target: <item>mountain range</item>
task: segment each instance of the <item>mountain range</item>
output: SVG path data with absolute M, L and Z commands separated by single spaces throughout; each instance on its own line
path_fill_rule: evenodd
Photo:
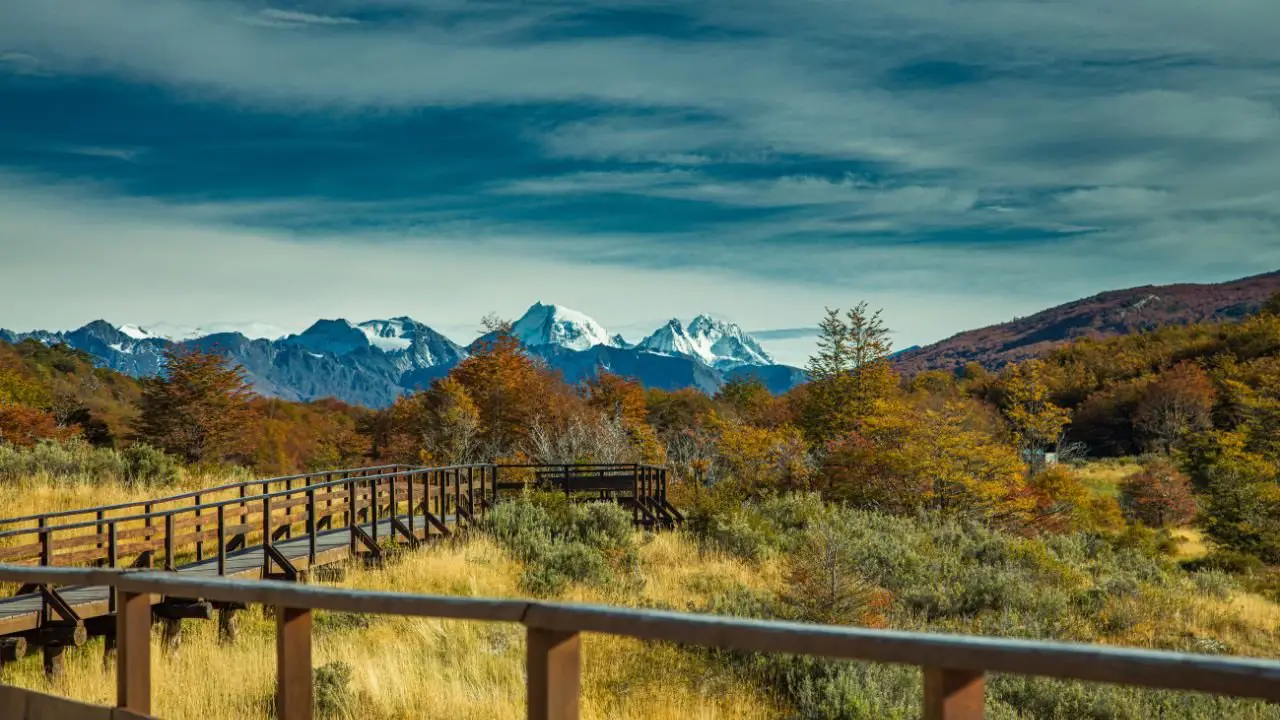
M 0 329 L 0 340 L 16 343 L 30 338 L 48 344 L 65 344 L 93 355 L 101 365 L 139 378 L 161 373 L 164 353 L 174 345 L 220 353 L 243 367 L 247 378 L 259 394 L 304 402 L 330 396 L 354 404 L 380 408 L 448 373 L 490 336 L 483 336 L 464 348 L 426 325 L 406 316 L 353 323 L 343 319 L 321 319 L 301 333 L 275 338 L 251 338 L 239 332 L 200 332 L 168 325 L 160 329 L 127 325 L 115 326 L 101 319 L 69 332 L 35 331 L 23 334 Z M 755 375 L 774 392 L 783 392 L 805 380 L 802 370 L 777 364 L 761 345 L 735 324 L 700 315 L 687 324 L 674 319 L 638 343 L 629 344 L 620 335 L 611 335 L 588 315 L 561 306 L 537 302 L 512 325 L 511 332 L 531 354 L 541 358 L 571 383 L 587 379 L 604 370 L 639 380 L 644 386 L 671 389 L 692 387 L 712 394 L 731 379 Z
M 960 333 L 934 344 L 902 350 L 894 355 L 895 366 L 902 374 L 909 375 L 928 370 L 956 371 L 972 361 L 993 370 L 1009 363 L 1041 356 L 1071 341 L 1082 338 L 1101 338 L 1136 333 L 1164 326 L 1239 319 L 1257 312 L 1270 297 L 1280 291 L 1280 270 L 1223 283 L 1199 284 L 1149 285 L 1107 292 L 1051 308 L 1024 318 Z

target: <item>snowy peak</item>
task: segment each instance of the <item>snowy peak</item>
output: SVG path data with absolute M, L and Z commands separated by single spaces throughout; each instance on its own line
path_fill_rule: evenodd
M 357 326 L 365 335 L 369 344 L 385 352 L 407 350 L 412 346 L 419 324 L 407 317 L 400 317 L 387 320 L 372 320 L 361 323 Z
M 302 348 L 314 354 L 331 354 L 341 357 L 360 351 L 370 351 L 387 356 L 395 367 L 403 372 L 456 363 L 467 355 L 463 349 L 431 328 L 408 317 L 403 316 L 389 319 L 376 319 L 354 324 L 344 319 L 318 321 L 302 333 L 284 338 L 281 343 Z
M 730 368 L 745 365 L 769 365 L 774 363 L 773 359 L 758 342 L 735 324 L 715 319 L 707 315 L 698 315 L 686 326 L 678 319 L 673 319 L 653 334 L 638 344 L 636 348 L 657 354 L 688 357 L 717 368 Z
M 289 345 L 294 345 L 315 353 L 331 353 L 335 355 L 342 356 L 371 345 L 366 332 L 344 319 L 323 319 L 316 322 L 300 334 L 287 337 L 284 342 Z
M 552 345 L 579 351 L 600 345 L 617 347 L 617 339 L 613 337 L 597 322 L 583 313 L 565 307 L 537 302 L 512 326 L 512 335 L 528 348 Z

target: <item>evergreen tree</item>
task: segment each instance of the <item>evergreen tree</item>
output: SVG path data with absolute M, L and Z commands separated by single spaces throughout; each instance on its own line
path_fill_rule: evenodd
M 855 430 L 862 419 L 874 413 L 877 402 L 888 396 L 896 386 L 896 377 L 888 361 L 891 350 L 889 331 L 882 320 L 880 311 L 870 312 L 865 302 L 860 302 L 842 318 L 839 310 L 827 309 L 826 316 L 819 324 L 818 350 L 807 365 L 810 383 L 802 410 L 802 424 L 808 438 L 815 444 L 826 442 Z

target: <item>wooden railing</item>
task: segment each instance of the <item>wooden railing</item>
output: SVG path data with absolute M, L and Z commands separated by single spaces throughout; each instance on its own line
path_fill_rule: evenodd
M 0 519 L 0 529 L 16 525 L 29 524 L 36 527 L 77 523 L 92 520 L 102 521 L 113 515 L 137 515 L 140 508 L 142 513 L 161 512 L 183 504 L 201 505 L 203 498 L 239 492 L 240 498 L 250 494 L 248 490 L 260 488 L 262 494 L 270 492 L 273 487 L 291 489 L 297 484 L 303 486 L 316 482 L 355 477 L 364 477 L 381 473 L 413 469 L 417 466 L 403 465 L 384 465 L 358 468 L 328 470 L 295 475 L 256 479 L 219 485 L 162 497 L 115 504 L 103 505 Z
M 201 579 L 161 572 L 0 566 L 0 580 L 46 587 L 69 584 L 114 586 L 117 597 L 117 707 L 134 715 L 149 716 L 152 708 L 151 656 L 152 596 L 201 598 L 207 601 L 265 605 L 275 607 L 277 648 L 276 708 L 278 720 L 309 720 L 312 716 L 312 610 L 519 623 L 527 628 L 527 706 L 530 720 L 574 720 L 578 719 L 581 669 L 580 634 L 597 633 L 708 647 L 915 665 L 923 669 L 923 717 L 927 720 L 974 720 L 983 716 L 985 673 L 992 672 L 1041 676 L 1280 701 L 1280 663 L 1266 660 L 1194 655 L 1100 646 L 759 621 L 727 617 L 544 602 L 431 596 L 321 587 L 271 581 L 239 581 L 222 578 Z
M 226 553 L 258 544 L 264 546 L 264 571 L 284 562 L 269 551 L 274 541 L 304 534 L 311 538 L 307 564 L 315 564 L 317 532 L 347 527 L 352 547 L 378 552 L 380 520 L 390 520 L 393 535 L 405 535 L 411 542 L 430 529 L 414 527 L 420 517 L 441 534 L 449 534 L 447 523 L 471 522 L 496 501 L 500 492 L 534 484 L 576 495 L 635 498 L 631 505 L 636 524 L 670 526 L 684 519 L 666 499 L 666 469 L 643 465 L 508 465 L 476 464 L 433 468 L 390 466 L 332 471 L 230 484 L 158 499 L 0 520 L 0 527 L 33 524 L 0 532 L 0 562 L 46 566 L 93 565 L 110 568 L 155 566 L 155 553 L 162 552 L 162 568 L 176 569 L 180 557 L 198 562 L 217 556 L 219 576 L 225 574 Z M 213 501 L 205 498 L 231 492 L 233 497 Z M 361 526 L 370 523 L 372 532 L 367 535 Z M 142 512 L 116 514 L 141 508 Z

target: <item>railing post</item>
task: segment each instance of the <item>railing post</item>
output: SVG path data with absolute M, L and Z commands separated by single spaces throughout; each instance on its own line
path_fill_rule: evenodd
M 312 649 L 311 645 L 312 615 L 309 609 L 278 607 L 276 611 L 277 625 L 276 643 L 277 651 L 277 678 L 276 707 L 278 720 L 312 720 Z
M 174 517 L 172 511 L 165 515 L 164 531 L 165 533 L 164 548 L 165 552 L 165 570 L 172 571 L 176 570 L 176 562 L 174 556 Z
M 219 504 L 217 508 L 217 522 L 218 544 L 217 567 L 218 575 L 223 577 L 226 573 L 226 538 L 225 509 L 224 505 Z
M 285 511 L 286 522 L 284 532 L 284 536 L 287 540 L 292 538 L 292 507 L 288 507 Z M 292 500 L 293 479 L 287 479 L 285 482 L 285 488 L 287 492 L 285 496 L 287 500 Z
M 492 470 L 492 476 L 491 480 L 493 485 L 492 489 L 493 501 L 495 504 L 499 498 L 499 489 L 498 487 L 500 479 L 500 466 L 494 464 Z
M 579 716 L 580 678 L 580 638 L 578 633 L 548 630 L 530 627 L 527 633 L 527 716 L 529 720 L 577 720 Z
M 204 538 L 203 540 L 204 525 L 199 521 L 202 515 L 201 500 L 201 495 L 198 494 L 194 496 L 195 504 L 195 508 L 194 512 L 197 519 L 195 527 L 196 535 L 196 560 L 199 562 L 204 560 Z
M 48 527 L 46 518 L 41 517 L 38 522 L 41 548 L 40 555 L 40 562 L 41 566 L 48 566 L 52 564 L 52 553 L 51 540 L 52 530 Z
M 982 720 L 984 712 L 984 684 L 983 673 L 978 671 L 927 667 L 923 669 L 924 689 L 924 705 L 923 720 Z
M 356 506 L 356 482 L 348 477 L 346 482 L 347 494 L 347 508 L 345 514 L 346 522 L 349 532 L 349 552 L 354 556 L 357 549 L 357 537 L 355 527 L 357 521 Z
M 460 525 L 458 514 L 458 510 L 460 506 L 460 490 L 461 486 L 460 479 L 460 470 L 455 469 L 453 472 L 453 504 L 455 519 L 455 527 Z
M 375 545 L 378 545 L 379 535 L 378 529 L 379 517 L 378 486 L 379 481 L 376 479 L 369 480 L 370 492 L 371 522 L 371 537 Z
M 262 548 L 262 563 L 263 561 L 262 573 L 264 577 L 269 575 L 271 567 L 271 557 L 268 551 L 272 546 L 271 507 L 271 503 L 269 495 L 264 494 L 262 501 L 262 525 L 263 529 Z
M 95 532 L 98 537 L 97 546 L 98 550 L 104 550 L 104 544 L 102 537 L 105 531 L 104 521 L 105 515 L 105 510 L 98 510 L 96 513 L 97 524 L 95 528 Z
M 468 494 L 468 511 L 474 520 L 475 511 L 476 511 L 474 491 L 474 469 L 468 465 L 467 472 Z
M 316 562 L 317 550 L 317 542 L 316 537 L 318 524 L 316 514 L 316 498 L 314 488 L 307 489 L 307 512 L 306 531 L 308 535 L 308 552 L 309 566 L 313 566 Z
M 416 473 L 411 473 L 407 478 L 407 505 L 408 511 L 407 526 L 410 534 L 416 538 L 415 529 L 415 516 L 417 511 L 414 502 L 415 498 L 414 487 L 417 477 Z
M 149 715 L 151 711 L 151 664 L 150 651 L 152 609 L 149 594 L 122 591 L 117 589 L 117 629 L 116 633 L 117 651 L 117 707 L 142 715 Z

